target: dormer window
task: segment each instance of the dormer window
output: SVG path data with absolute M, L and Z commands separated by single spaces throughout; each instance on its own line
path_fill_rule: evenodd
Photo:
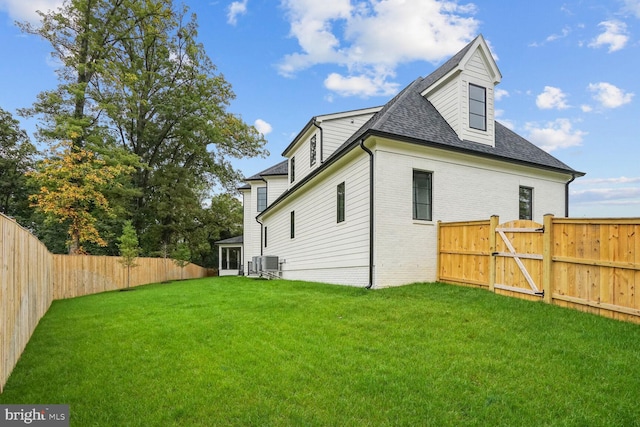
M 487 130 L 486 95 L 486 88 L 472 84 L 469 84 L 469 128 L 485 131 Z
M 295 157 L 292 157 L 290 161 L 290 181 L 292 184 L 295 180 Z

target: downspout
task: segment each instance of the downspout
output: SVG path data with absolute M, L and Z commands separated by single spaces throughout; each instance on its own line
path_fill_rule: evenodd
M 320 164 L 324 163 L 323 162 L 323 131 L 322 127 L 317 124 L 316 119 L 317 118 L 314 118 L 312 124 L 320 130 Z
M 569 218 L 569 186 L 576 178 L 576 174 L 572 172 L 572 178 L 566 183 L 565 188 L 565 217 Z
M 364 139 L 362 139 L 359 146 L 369 155 L 370 163 L 370 199 L 369 226 L 369 260 L 368 283 L 365 289 L 371 289 L 373 285 L 373 275 L 374 253 L 374 157 L 373 152 L 364 145 Z

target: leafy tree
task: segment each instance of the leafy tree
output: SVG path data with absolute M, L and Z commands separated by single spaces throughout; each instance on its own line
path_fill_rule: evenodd
M 97 220 L 94 212 L 99 211 L 107 215 L 114 214 L 103 192 L 105 187 L 118 185 L 117 177 L 130 171 L 126 166 L 119 165 L 111 166 L 91 152 L 75 146 L 70 142 L 60 144 L 60 151 L 56 156 L 43 160 L 37 169 L 29 174 L 40 188 L 39 192 L 30 196 L 34 206 L 40 211 L 59 222 L 68 224 L 68 239 L 69 254 L 84 254 L 83 243 L 91 242 L 104 247 L 107 243 L 101 238 L 96 227 Z
M 103 198 L 111 203 L 111 216 L 96 210 L 94 228 L 102 235 L 113 235 L 123 217 L 131 217 L 141 239 L 140 243 L 145 253 L 157 252 L 163 244 L 173 245 L 179 237 L 203 224 L 203 199 L 214 183 L 231 189 L 239 177 L 229 159 L 266 154 L 264 137 L 227 109 L 234 95 L 228 82 L 218 73 L 197 39 L 196 15 L 188 17 L 186 7 L 174 8 L 172 0 L 67 0 L 58 11 L 42 15 L 42 26 L 21 25 L 25 32 L 39 36 L 51 43 L 54 57 L 60 61 L 60 83 L 56 89 L 42 93 L 32 108 L 24 111 L 24 115 L 37 115 L 43 120 L 37 136 L 44 141 L 70 141 L 73 148 L 91 152 L 110 166 L 135 167 L 133 176 L 117 175 L 118 186 L 101 189 Z M 192 246 L 196 252 L 207 252 L 207 245 L 193 237 Z M 94 251 L 90 240 L 87 244 Z
M 183 271 L 184 267 L 190 263 L 191 255 L 188 245 L 185 243 L 179 243 L 176 247 L 172 254 L 173 261 L 177 266 L 181 268 L 181 280 L 183 277 Z
M 127 281 L 126 288 L 130 288 L 130 269 L 137 266 L 135 261 L 139 254 L 138 238 L 135 230 L 130 220 L 124 223 L 122 234 L 120 237 L 118 246 L 120 251 L 121 262 L 127 269 Z
M 234 95 L 229 85 L 208 58 L 202 45 L 197 42 L 197 25 L 194 15 L 187 20 L 185 7 L 156 19 L 137 22 L 135 36 L 122 42 L 114 60 L 104 65 L 108 70 L 96 96 L 119 135 L 120 144 L 141 158 L 142 165 L 133 176 L 134 186 L 141 190 L 132 207 L 134 224 L 144 238 L 142 243 L 147 251 L 157 250 L 163 242 L 173 242 L 188 229 L 202 226 L 202 208 L 204 196 L 214 183 L 234 188 L 240 175 L 230 165 L 230 158 L 265 154 L 264 139 L 254 128 L 226 110 Z
M 8 112 L 0 108 L 0 212 L 16 218 L 20 223 L 24 224 L 30 215 L 28 197 L 28 185 L 25 173 L 32 169 L 36 152 L 35 148 L 30 142 L 26 132 L 19 127 L 19 122 Z

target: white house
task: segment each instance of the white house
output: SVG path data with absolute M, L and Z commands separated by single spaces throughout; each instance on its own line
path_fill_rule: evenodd
M 476 220 L 496 214 L 505 220 L 523 218 L 541 221 L 544 214 L 568 216 L 568 186 L 578 176 L 583 175 L 495 121 L 494 88 L 502 78 L 483 36 L 479 36 L 426 78 L 417 78 L 384 106 L 313 117 L 282 154 L 287 160 L 249 178 L 241 189 L 244 199 L 244 265 L 247 272 L 253 256 L 268 255 L 278 256 L 282 278 L 371 287 L 386 287 L 436 279 L 436 225 L 438 221 Z

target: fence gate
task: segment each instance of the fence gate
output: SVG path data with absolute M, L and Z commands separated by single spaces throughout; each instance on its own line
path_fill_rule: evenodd
M 543 237 L 544 229 L 543 225 L 527 220 L 518 220 L 499 225 L 496 229 L 495 243 L 496 251 L 492 253 L 496 264 L 494 288 L 537 296 L 543 296 L 542 282 L 543 272 Z

